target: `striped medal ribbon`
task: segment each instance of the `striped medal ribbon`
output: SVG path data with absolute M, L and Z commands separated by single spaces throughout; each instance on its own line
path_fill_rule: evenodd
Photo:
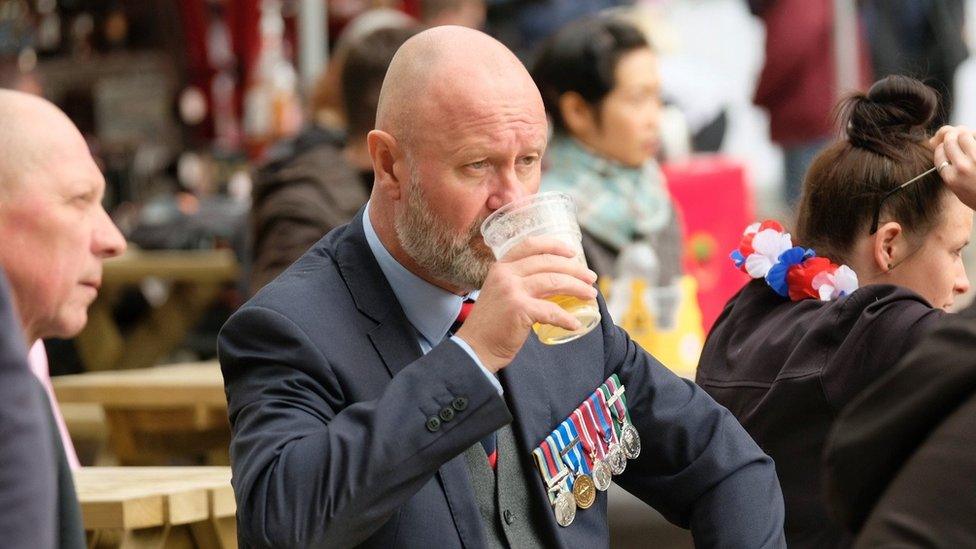
M 590 397 L 589 401 L 599 423 L 601 431 L 603 435 L 603 439 L 607 446 L 606 457 L 606 463 L 610 467 L 612 474 L 617 475 L 621 474 L 626 468 L 626 456 L 618 441 L 616 431 L 608 409 L 605 396 L 601 390 L 598 390 Z
M 588 509 L 595 502 L 596 490 L 590 472 L 589 465 L 582 451 L 581 437 L 571 418 L 567 418 L 553 433 L 554 440 L 559 447 L 559 454 L 574 475 L 573 482 L 573 493 L 577 506 L 581 509 Z
M 606 387 L 609 394 L 607 398 L 614 418 L 619 424 L 619 440 L 628 459 L 635 459 L 641 454 L 641 443 L 638 431 L 631 422 L 626 402 L 625 388 L 620 382 L 618 377 L 615 373 L 607 380 Z
M 589 401 L 585 401 L 573 414 L 570 418 L 580 435 L 586 459 L 588 460 L 594 487 L 601 491 L 606 491 L 611 481 L 612 473 L 604 460 L 605 456 L 592 413 L 589 409 Z
M 569 526 L 574 521 L 576 510 L 576 503 L 572 491 L 572 480 L 570 472 L 565 466 L 559 455 L 551 434 L 533 451 L 533 455 L 546 484 L 548 497 L 553 506 L 557 523 L 564 527 Z

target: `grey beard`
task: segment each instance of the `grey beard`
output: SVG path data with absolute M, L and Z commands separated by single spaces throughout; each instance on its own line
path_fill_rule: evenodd
M 480 222 L 473 223 L 466 234 L 456 235 L 454 230 L 432 213 L 418 183 L 412 173 L 405 208 L 395 216 L 394 225 L 397 236 L 404 251 L 432 277 L 467 290 L 480 289 L 495 258 L 480 239 Z

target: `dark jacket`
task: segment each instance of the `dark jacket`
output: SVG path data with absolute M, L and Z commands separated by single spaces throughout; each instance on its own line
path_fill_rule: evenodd
M 85 548 L 85 539 L 71 473 L 44 388 L 29 369 L 23 333 L 14 311 L 5 276 L 0 268 L 0 541 L 2 547 L 32 549 L 56 547 L 67 549 Z
M 368 200 L 370 187 L 356 169 L 349 165 L 343 155 L 342 137 L 334 133 L 312 126 L 293 140 L 280 145 L 271 153 L 271 158 L 255 175 L 255 184 L 252 194 L 251 224 L 252 262 L 248 293 L 253 294 L 273 279 L 330 230 L 351 220 L 361 206 Z
M 448 338 L 423 356 L 414 332 L 366 241 L 361 214 L 353 222 L 332 232 L 231 317 L 220 334 L 219 351 L 232 429 L 231 456 L 241 547 L 482 548 L 488 542 L 463 452 L 490 433 L 510 422 L 526 469 L 536 471 L 530 452 L 609 376 L 616 372 L 625 386 L 630 416 L 643 441 L 644 450 L 615 481 L 676 523 L 691 528 L 700 547 L 782 547 L 782 498 L 772 465 L 732 416 L 695 385 L 677 377 L 637 346 L 611 320 L 601 299 L 601 327 L 573 342 L 549 347 L 531 336 L 511 364 L 500 373 L 504 398 L 460 345 Z M 533 520 L 552 547 L 597 548 L 608 545 L 607 493 L 601 491 L 592 508 L 579 512 L 570 527 L 557 526 L 541 475 L 533 474 L 524 487 L 533 513 L 515 520 Z
M 763 280 L 753 280 L 731 299 L 707 338 L 698 368 L 697 382 L 721 404 L 729 408 L 758 443 L 775 461 L 786 504 L 786 534 L 789 547 L 830 547 L 848 544 L 840 525 L 831 520 L 821 493 L 821 453 L 830 427 L 839 411 L 858 393 L 896 364 L 943 313 L 930 307 L 925 300 L 907 289 L 886 285 L 868 286 L 834 302 L 811 300 L 792 302 L 774 293 Z
M 976 547 L 976 409 L 976 305 L 946 319 L 913 350 L 897 368 L 879 380 L 848 406 L 838 419 L 828 441 L 825 456 L 825 486 L 832 511 L 850 531 L 858 533 L 857 545 L 865 547 L 891 546 Z

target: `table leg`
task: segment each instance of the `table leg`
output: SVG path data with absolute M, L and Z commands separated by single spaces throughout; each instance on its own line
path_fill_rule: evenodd
M 181 344 L 189 331 L 195 327 L 201 316 L 212 304 L 220 289 L 220 285 L 191 285 L 178 283 L 173 286 L 169 299 L 159 307 L 152 310 L 148 318 L 142 321 L 132 332 L 126 340 L 121 355 L 115 365 L 115 369 L 128 369 L 148 367 L 155 365 Z
M 192 524 L 192 528 L 193 538 L 196 542 L 198 548 L 203 549 L 237 549 L 237 537 L 236 518 L 232 516 L 231 517 L 213 518 L 207 521 Z
M 167 542 L 170 531 L 170 526 L 162 526 L 135 530 L 105 529 L 93 531 L 89 540 L 89 549 L 161 549 L 169 546 Z

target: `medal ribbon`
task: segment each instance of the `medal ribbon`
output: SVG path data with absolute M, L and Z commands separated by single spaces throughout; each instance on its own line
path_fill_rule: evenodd
M 569 490 L 572 491 L 574 479 L 574 475 L 571 474 L 572 469 L 566 466 L 565 459 L 562 451 L 563 447 L 556 439 L 556 431 L 546 437 L 545 443 L 550 448 L 546 458 L 553 460 L 556 471 L 567 470 L 564 480 L 560 484 L 565 483 Z
M 588 469 L 592 470 L 593 466 L 593 460 L 599 456 L 599 452 L 596 448 L 595 442 L 583 414 L 586 403 L 584 402 L 569 418 L 580 435 L 583 448 L 584 459 Z
M 617 412 L 615 407 L 609 405 L 609 400 L 611 393 L 606 383 L 598 389 L 599 399 L 615 434 L 618 440 L 621 432 L 621 426 L 619 421 L 615 421 L 617 418 Z
M 611 394 L 620 391 L 620 395 L 614 404 L 617 419 L 618 419 L 627 423 L 631 423 L 629 415 L 629 411 L 626 404 L 626 393 L 624 387 L 620 382 L 617 374 L 613 374 L 606 382 Z
M 542 475 L 547 489 L 547 494 L 551 504 L 555 504 L 556 493 L 548 488 L 553 487 L 552 479 L 558 474 L 559 470 L 553 466 L 551 458 L 551 451 L 545 440 L 540 445 L 540 446 L 533 450 L 532 453 L 538 468 Z
M 590 398 L 583 402 L 582 413 L 584 420 L 584 424 L 591 438 L 594 442 L 597 451 L 597 455 L 601 460 L 605 460 L 608 445 L 601 434 L 601 430 L 599 426 L 599 421 L 596 413 L 593 408 L 594 404 Z
M 567 418 L 553 433 L 554 439 L 560 445 L 563 458 L 573 473 L 580 474 L 589 474 L 590 470 L 589 466 L 581 451 L 582 445 L 582 439 L 571 418 Z
M 551 478 L 556 478 L 565 470 L 563 478 L 554 486 L 563 486 L 571 492 L 572 490 L 573 477 L 568 469 L 565 465 L 559 453 L 560 448 L 554 439 L 551 433 L 540 445 L 542 449 Z
M 592 405 L 592 409 L 595 413 L 600 424 L 603 435 L 603 439 L 608 448 L 611 443 L 617 442 L 617 434 L 616 427 L 610 417 L 610 413 L 607 407 L 605 396 L 601 390 L 597 390 L 590 398 Z

